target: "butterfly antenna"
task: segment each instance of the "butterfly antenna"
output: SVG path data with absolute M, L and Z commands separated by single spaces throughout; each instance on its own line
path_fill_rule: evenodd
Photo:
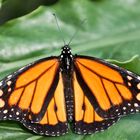
M 59 31 L 61 35 L 61 37 L 63 41 L 64 45 L 66 44 L 64 38 L 63 33 L 62 35 L 62 31 L 58 23 L 57 17 L 56 14 L 53 14 L 53 15 L 55 18 L 56 23 Z
M 79 31 L 80 29 L 79 27 L 72 36 L 68 44 L 69 46 L 70 44 Z M 81 21 L 80 25 L 83 25 L 87 19 L 85 19 Z

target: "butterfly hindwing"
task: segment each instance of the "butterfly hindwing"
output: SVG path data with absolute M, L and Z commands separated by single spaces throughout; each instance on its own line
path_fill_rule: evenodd
M 58 60 L 57 57 L 50 57 L 52 58 L 48 58 L 40 60 L 34 63 L 28 65 L 20 69 L 16 72 L 10 75 L 1 81 L 0 92 L 0 119 L 3 120 L 14 120 L 19 121 L 24 124 L 27 128 L 39 134 L 52 135 L 52 136 L 65 134 L 67 131 L 67 125 L 65 105 L 64 94 L 63 88 L 62 75 L 60 72 L 60 65 Z
M 74 115 L 75 121 L 74 125 L 73 125 L 75 133 L 82 134 L 90 134 L 98 132 L 103 131 L 108 128 L 119 120 L 119 117 L 117 117 L 113 119 L 107 119 L 107 120 L 99 115 L 86 96 L 83 89 L 79 83 L 78 79 L 77 78 L 76 73 L 74 73 L 73 79 L 74 97 L 75 111 Z
M 109 128 L 117 122 L 117 121 L 121 118 L 117 117 L 113 119 L 111 119 L 100 121 L 95 121 L 91 123 L 87 123 L 82 120 L 77 122 L 75 122 L 74 127 L 73 125 L 74 131 L 75 133 L 80 134 L 85 134 L 83 135 L 87 134 L 91 134 L 104 131 Z
M 102 60 L 96 58 L 84 56 L 77 56 L 76 55 L 74 64 L 75 66 L 76 76 L 80 85 L 82 88 L 84 93 L 98 114 L 102 117 L 108 119 L 112 119 L 125 115 L 138 112 L 140 111 L 140 78 L 134 74 L 128 71 Z

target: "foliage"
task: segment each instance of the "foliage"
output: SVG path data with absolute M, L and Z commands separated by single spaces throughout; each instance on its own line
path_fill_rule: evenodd
M 72 40 L 71 46 L 73 53 L 88 55 L 106 59 L 120 66 L 128 69 L 140 75 L 140 15 L 140 0 L 76 0 L 61 0 L 48 6 L 49 3 L 42 1 L 37 3 L 33 0 L 24 1 L 14 0 L 1 0 L 2 4 L 0 11 L 0 77 L 2 78 L 18 68 L 28 63 L 43 57 L 60 54 L 60 49 L 63 44 L 61 35 L 63 35 L 67 43 L 75 31 L 79 30 L 78 35 Z M 138 140 L 140 136 L 139 132 L 140 128 L 140 114 L 125 117 L 113 127 L 107 131 L 93 135 L 85 136 L 76 135 L 71 132 L 64 136 L 57 138 L 47 137 L 48 140 L 58 139 L 77 140 L 81 139 L 89 140 L 93 139 L 100 140 L 102 139 L 107 140 L 111 139 L 116 140 Z M 21 125 L 18 123 L 9 121 L 0 123 L 0 139 L 5 140 L 11 140 L 15 139 L 24 140 L 42 140 L 47 138 L 45 137 L 36 135 L 27 130 Z M 56 13 L 60 25 L 63 33 L 60 33 L 57 28 L 53 13 Z M 9 21 L 10 20 L 19 16 L 24 16 L 19 18 Z M 82 26 L 81 21 L 86 19 L 86 21 Z M 41 5 L 48 5 L 46 6 L 39 6 Z M 35 12 L 29 13 L 34 10 Z

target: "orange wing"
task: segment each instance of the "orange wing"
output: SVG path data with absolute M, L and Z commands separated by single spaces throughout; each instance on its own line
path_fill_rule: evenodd
M 21 69 L 15 73 L 9 76 L 5 79 L 2 82 L 0 93 L 0 114 L 1 120 L 5 119 L 16 120 L 21 122 L 28 128 L 39 134 L 52 135 L 61 135 L 67 132 L 67 123 L 65 105 L 63 86 L 62 76 L 59 69 L 60 65 L 58 59 L 54 57 L 55 58 L 50 58 L 44 59 L 29 65 Z
M 96 110 L 92 105 L 89 100 L 86 96 L 83 89 L 79 83 L 75 73 L 74 71 L 73 81 L 74 97 L 75 111 L 74 115 L 75 113 L 74 119 L 75 117 L 74 129 L 75 127 L 75 133 L 82 134 L 91 134 L 96 132 L 103 131 L 115 123 L 119 120 L 119 117 L 117 117 L 113 119 L 109 119 L 107 120 L 99 115 L 96 111 Z
M 100 60 L 96 58 L 87 57 L 83 56 L 77 56 L 75 59 L 75 67 L 76 77 L 78 82 L 82 88 L 83 94 L 87 97 L 81 96 L 81 98 L 83 97 L 87 100 L 88 98 L 90 105 L 91 103 L 92 110 L 97 110 L 95 111 L 101 118 L 110 119 L 120 117 L 120 116 L 132 113 L 139 112 L 140 110 L 140 82 L 139 77 L 131 73 L 130 72 L 116 66 L 108 63 L 102 60 Z M 75 95 L 77 94 L 76 89 L 78 88 L 75 88 Z M 80 101 L 75 101 L 78 102 Z

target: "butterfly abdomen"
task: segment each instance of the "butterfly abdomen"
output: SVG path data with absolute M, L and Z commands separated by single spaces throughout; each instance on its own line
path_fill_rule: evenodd
M 68 81 L 68 77 L 65 75 L 63 75 L 64 84 L 64 88 L 65 100 L 66 104 L 67 118 L 70 122 L 71 121 L 73 120 L 74 112 L 74 99 L 72 85 L 72 80 L 70 77 Z

